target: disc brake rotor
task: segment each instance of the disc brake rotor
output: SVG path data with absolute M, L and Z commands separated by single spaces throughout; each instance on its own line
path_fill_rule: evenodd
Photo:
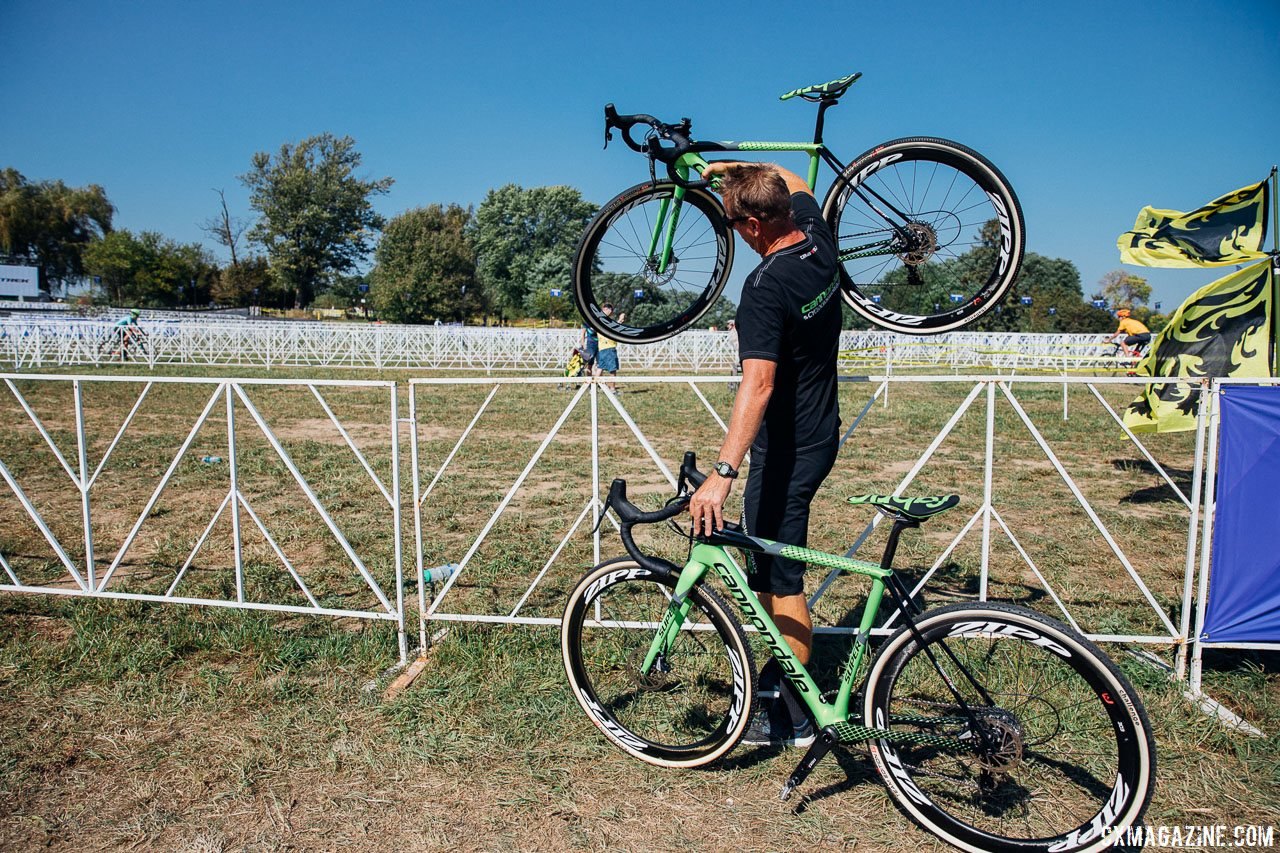
M 913 267 L 924 263 L 937 252 L 939 246 L 937 232 L 931 225 L 918 221 L 913 221 L 906 224 L 905 229 L 909 235 L 910 248 L 906 251 L 897 254 L 903 263 Z

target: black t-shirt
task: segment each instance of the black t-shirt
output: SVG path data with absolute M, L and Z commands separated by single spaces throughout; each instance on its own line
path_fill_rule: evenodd
M 758 452 L 784 448 L 800 450 L 834 440 L 839 427 L 836 371 L 841 319 L 835 244 L 813 196 L 798 192 L 790 198 L 795 223 L 806 235 L 805 240 L 764 257 L 758 267 L 747 277 L 736 317 L 740 359 L 764 359 L 777 363 L 775 381 L 762 426 L 751 447 Z

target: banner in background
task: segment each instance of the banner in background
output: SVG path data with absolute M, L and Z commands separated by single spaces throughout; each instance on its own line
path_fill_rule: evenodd
M 1136 369 L 1136 373 L 1166 377 L 1269 377 L 1272 360 L 1271 318 L 1273 310 L 1270 263 L 1269 259 L 1229 275 L 1196 291 L 1176 310 Z M 1149 385 L 1128 407 L 1122 420 L 1132 431 L 1140 433 L 1182 431 L 1196 428 L 1196 392 L 1187 384 Z
M 1221 391 L 1221 419 L 1210 584 L 1201 640 L 1213 642 L 1280 642 L 1280 526 L 1277 522 L 1277 491 L 1280 487 L 1280 386 L 1248 387 L 1224 386 Z
M 38 283 L 38 271 L 36 267 L 10 265 L 0 265 L 0 298 L 38 298 L 40 294 Z
M 1139 214 L 1133 229 L 1120 235 L 1117 242 L 1123 263 L 1154 267 L 1192 267 L 1233 265 L 1264 257 L 1262 249 L 1267 228 L 1269 179 L 1229 193 L 1189 213 L 1145 207 Z

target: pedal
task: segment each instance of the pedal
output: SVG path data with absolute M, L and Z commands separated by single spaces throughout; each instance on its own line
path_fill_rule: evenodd
M 827 754 L 838 741 L 832 727 L 827 727 L 819 732 L 814 742 L 809 748 L 805 755 L 783 785 L 780 796 L 781 801 L 787 801 L 793 792 L 801 785 L 816 766 Z

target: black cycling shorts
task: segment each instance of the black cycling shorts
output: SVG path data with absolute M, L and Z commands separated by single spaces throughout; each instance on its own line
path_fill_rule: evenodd
M 801 451 L 771 449 L 767 454 L 752 450 L 744 497 L 743 526 L 747 533 L 786 544 L 807 547 L 807 539 L 810 504 L 818 488 L 833 468 L 839 444 L 834 438 L 830 441 Z M 805 562 L 758 553 L 748 553 L 748 579 L 751 590 L 779 595 L 794 595 L 802 593 Z

